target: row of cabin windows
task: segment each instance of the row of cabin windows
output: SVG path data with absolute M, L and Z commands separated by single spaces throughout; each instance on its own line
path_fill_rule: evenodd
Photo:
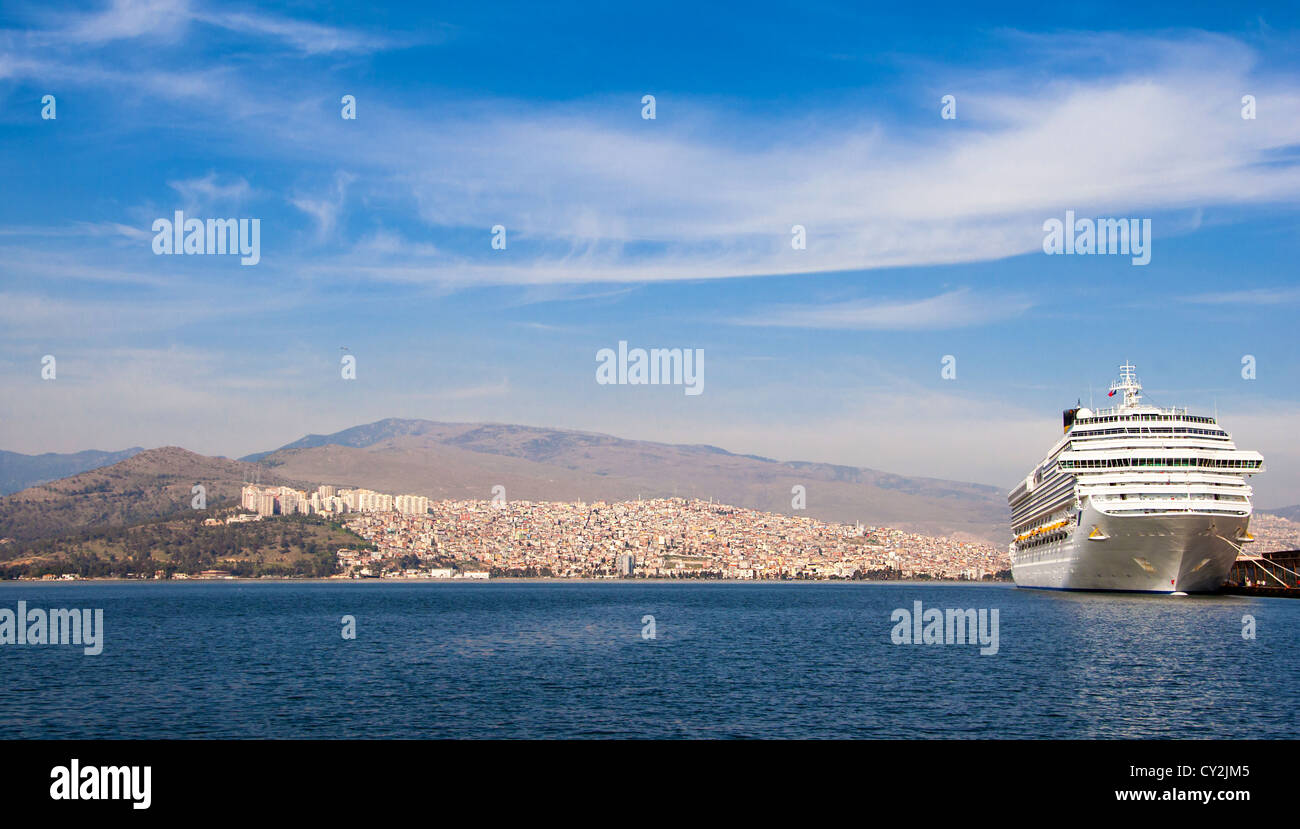
M 1208 417 L 1184 415 L 1138 414 L 1080 418 L 1075 421 L 1075 425 L 1082 425 L 1096 423 L 1103 423 L 1123 421 L 1169 421 L 1178 420 L 1197 423 L 1214 424 L 1216 419 Z
M 1227 438 L 1228 434 L 1224 431 L 1216 429 L 1201 429 L 1186 427 L 1137 427 L 1135 428 L 1113 428 L 1101 430 L 1092 430 L 1080 432 L 1071 436 L 1076 439 L 1099 436 L 1118 435 L 1167 435 L 1171 434 L 1184 435 L 1198 435 Z
M 1107 459 L 1060 460 L 1061 469 L 1085 469 L 1147 467 L 1187 467 L 1210 468 L 1257 469 L 1261 466 L 1262 461 L 1249 459 L 1169 458 L 1111 458 Z
M 1122 493 L 1117 496 L 1111 495 L 1098 500 L 1104 503 L 1108 503 L 1118 500 L 1158 501 L 1171 500 L 1217 500 L 1237 502 L 1246 502 L 1247 498 L 1241 495 L 1236 495 L 1201 493 L 1163 493 L 1155 491 L 1147 493 Z

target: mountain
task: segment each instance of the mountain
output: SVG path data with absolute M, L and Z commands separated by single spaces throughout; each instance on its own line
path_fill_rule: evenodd
M 35 485 L 48 482 L 119 462 L 144 451 L 140 446 L 114 452 L 92 450 L 66 454 L 48 453 L 37 455 L 28 455 L 0 450 L 0 496 L 10 494 Z
M 494 486 L 504 486 L 508 500 L 616 500 L 677 495 L 704 498 L 766 511 L 792 514 L 792 486 L 806 487 L 806 510 L 798 513 L 825 520 L 894 527 L 925 534 L 965 537 L 1000 544 L 1005 543 L 1007 511 L 1004 491 L 991 486 L 891 474 L 865 468 L 820 463 L 788 462 L 734 453 L 709 445 L 680 445 L 625 439 L 605 434 L 514 425 L 389 419 L 347 429 L 331 435 L 309 435 L 282 448 L 246 457 L 282 477 L 440 498 L 489 499 Z
M 0 499 L 0 536 L 21 541 L 69 534 L 88 529 L 119 526 L 192 514 L 193 485 L 204 485 L 207 507 L 226 506 L 237 502 L 241 485 L 255 471 L 253 465 L 228 459 L 202 456 L 177 447 L 167 447 L 140 452 L 113 465 L 83 472 L 60 480 L 30 487 Z M 262 474 L 263 483 L 304 485 Z
M 1300 523 L 1300 505 L 1264 510 L 1256 510 L 1259 512 L 1281 517 L 1291 521 Z
M 430 426 L 447 425 L 423 420 L 409 420 L 391 418 L 350 428 L 336 433 L 326 435 L 310 434 L 279 449 L 255 453 L 239 459 L 243 461 L 256 462 L 275 452 L 294 449 L 314 448 L 330 445 L 357 447 L 369 447 L 383 441 L 405 436 L 419 436 L 427 433 Z

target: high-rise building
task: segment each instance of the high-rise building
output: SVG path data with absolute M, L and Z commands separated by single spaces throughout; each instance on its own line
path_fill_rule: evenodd
M 258 514 L 264 516 L 271 516 L 275 514 L 276 498 L 274 494 L 268 491 L 259 493 L 257 510 Z
M 422 515 L 427 514 L 429 505 L 429 500 L 426 496 L 412 495 L 399 495 L 394 500 L 394 508 L 400 513 L 407 515 Z

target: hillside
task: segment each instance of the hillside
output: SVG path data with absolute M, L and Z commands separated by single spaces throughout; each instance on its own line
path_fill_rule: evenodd
M 180 574 L 195 576 L 208 569 L 221 569 L 246 577 L 294 575 L 324 577 L 337 570 L 336 550 L 341 547 L 365 547 L 365 540 L 336 523 L 310 516 L 276 517 L 254 522 L 205 526 L 202 520 L 211 513 L 205 511 L 172 520 L 90 530 L 58 538 L 0 544 L 0 578 L 34 577 L 69 574 L 85 577 L 151 577 L 160 570 L 169 576 Z
M 766 511 L 793 514 L 791 488 L 801 484 L 808 494 L 805 515 L 826 520 L 888 526 L 934 535 L 952 535 L 1000 544 L 1005 541 L 1006 504 L 1003 491 L 991 486 L 889 474 L 872 469 L 819 463 L 787 462 L 733 453 L 708 445 L 677 445 L 625 439 L 603 434 L 502 424 L 472 424 L 390 419 L 348 429 L 332 435 L 309 435 L 278 450 L 249 456 L 278 476 L 394 492 L 409 492 L 437 498 L 489 499 L 494 485 L 504 486 L 509 500 L 615 500 L 676 495 L 704 498 Z
M 110 466 L 84 472 L 0 498 L 0 536 L 20 541 L 64 535 L 91 528 L 120 526 L 191 514 L 192 487 L 197 484 L 205 486 L 207 507 L 213 508 L 237 503 L 240 486 L 255 471 L 250 464 L 227 459 L 202 456 L 175 446 L 144 451 Z M 263 473 L 263 483 L 293 483 Z

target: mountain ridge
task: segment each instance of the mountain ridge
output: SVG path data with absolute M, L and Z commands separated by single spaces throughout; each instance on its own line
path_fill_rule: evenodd
M 288 477 L 395 492 L 410 492 L 436 498 L 487 499 L 496 485 L 505 486 L 509 498 L 528 500 L 616 500 L 677 495 L 707 498 L 764 511 L 794 514 L 797 496 L 793 487 L 804 486 L 807 515 L 825 520 L 896 527 L 930 535 L 953 535 L 1000 543 L 1005 532 L 1006 505 L 1002 489 L 987 485 L 895 474 L 863 467 L 805 461 L 780 461 L 755 455 L 741 455 L 709 444 L 673 444 L 624 438 L 595 432 L 493 423 L 453 423 L 416 419 L 389 418 L 323 435 L 311 434 L 276 449 L 243 457 Z
M 144 451 L 142 447 L 137 446 L 118 451 L 86 450 L 70 453 L 45 453 L 33 455 L 0 450 L 0 496 L 11 494 L 33 486 L 57 480 L 86 471 L 111 465 Z
M 312 433 L 275 449 L 258 452 L 240 457 L 240 461 L 255 462 L 281 451 L 335 445 L 364 448 L 401 436 L 427 434 L 423 431 L 391 431 L 371 437 L 364 437 L 370 430 L 385 424 L 433 427 L 473 427 L 477 433 L 493 429 L 512 430 L 527 430 L 597 438 L 617 442 L 641 444 L 649 446 L 696 450 L 762 462 L 798 467 L 822 467 L 850 472 L 867 471 L 876 475 L 900 481 L 921 481 L 950 483 L 983 489 L 1000 494 L 1004 494 L 1004 489 L 993 485 L 924 476 L 910 476 L 862 467 L 818 461 L 783 461 L 756 454 L 738 453 L 710 444 L 676 444 L 630 438 L 623 438 L 606 433 L 553 427 L 538 427 L 492 422 L 461 422 L 406 418 L 385 418 L 378 421 L 347 428 L 331 434 Z M 473 442 L 473 436 L 465 436 L 455 442 L 463 445 Z

